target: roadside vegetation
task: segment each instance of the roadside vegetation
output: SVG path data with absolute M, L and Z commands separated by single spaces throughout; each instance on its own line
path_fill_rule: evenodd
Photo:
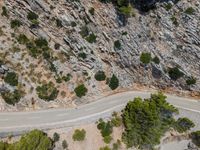
M 52 140 L 43 132 L 39 130 L 34 130 L 30 132 L 21 137 L 21 139 L 19 141 L 12 144 L 9 144 L 4 142 L 0 142 L 0 149 L 3 150 L 52 150 L 54 145 Z
M 74 141 L 83 141 L 85 139 L 86 135 L 86 131 L 84 129 L 78 130 L 80 129 L 76 129 L 74 132 L 73 136 L 72 137 Z

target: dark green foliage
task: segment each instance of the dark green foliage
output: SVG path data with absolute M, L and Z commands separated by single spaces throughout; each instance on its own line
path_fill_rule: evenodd
M 56 19 L 56 23 L 57 27 L 61 28 L 62 26 L 63 28 L 62 21 L 60 19 Z
M 106 79 L 106 75 L 105 75 L 104 71 L 98 71 L 97 73 L 96 71 L 95 78 L 97 81 L 104 81 Z
M 157 93 L 159 94 L 152 94 L 150 98 L 148 99 L 143 100 L 140 98 L 135 98 L 134 101 L 130 101 L 122 112 L 122 116 L 125 128 L 122 138 L 125 143 L 128 147 L 136 146 L 137 147 L 139 146 L 140 149 L 147 148 L 153 148 L 155 144 L 159 144 L 161 136 L 174 124 L 173 113 L 177 112 L 177 109 L 175 108 L 171 105 L 166 102 L 166 97 L 161 93 Z
M 172 23 L 176 26 L 180 25 L 179 24 L 176 17 L 174 16 L 173 16 L 169 19 L 171 19 Z
M 35 43 L 38 48 L 44 48 L 48 47 L 48 43 L 46 39 L 43 38 L 39 38 L 35 40 Z
M 116 143 L 113 143 L 113 146 L 112 150 L 119 150 L 121 145 L 121 141 L 119 140 L 118 139 Z
M 113 131 L 113 127 L 111 121 L 105 122 L 104 121 L 100 119 L 98 124 L 97 127 L 101 132 L 102 137 L 110 136 Z
M 86 40 L 90 43 L 95 43 L 96 41 L 97 36 L 93 33 L 89 34 L 86 38 Z
M 20 34 L 17 39 L 20 44 L 26 44 L 30 41 L 29 40 L 26 35 L 22 34 Z
M 192 85 L 196 84 L 196 78 L 192 77 L 189 77 L 186 81 L 187 85 Z
M 155 63 L 157 64 L 161 63 L 160 62 L 159 58 L 156 56 L 151 60 Z
M 72 27 L 76 27 L 77 26 L 76 22 L 72 21 L 71 24 Z
M 15 20 L 11 20 L 11 28 L 15 28 L 15 29 L 21 26 L 22 25 L 21 21 L 20 21 L 16 19 Z
M 151 53 L 146 52 L 142 52 L 141 56 L 140 57 L 140 61 L 144 64 L 149 64 L 152 58 L 151 57 Z
M 94 15 L 95 10 L 92 6 L 89 10 L 89 13 L 92 15 Z
M 107 146 L 103 147 L 102 147 L 98 150 L 112 150 Z
M 86 59 L 87 57 L 86 53 L 82 52 L 80 52 L 79 54 L 78 52 L 78 57 L 83 58 L 81 59 Z
M 7 17 L 9 16 L 8 13 L 7 9 L 4 5 L 2 8 L 2 12 L 1 15 Z
M 124 15 L 127 16 L 129 16 L 130 15 L 132 10 L 132 6 L 130 5 L 126 6 L 119 7 L 119 12 Z
M 80 33 L 83 38 L 87 37 L 89 34 L 89 30 L 87 26 L 83 26 L 81 29 Z
M 179 132 L 181 132 L 179 133 L 185 132 L 189 130 L 195 126 L 195 125 L 192 121 L 187 118 L 183 117 L 185 118 L 180 118 L 176 121 L 175 125 L 175 129 Z
M 14 90 L 14 92 L 2 92 L 1 95 L 4 100 L 7 104 L 14 105 L 19 102 L 22 96 L 22 92 L 18 90 Z
M 28 49 L 31 56 L 35 58 L 37 58 L 37 56 L 41 54 L 41 53 L 40 49 L 37 48 L 33 42 L 28 42 L 26 45 L 27 49 Z
M 59 141 L 60 137 L 60 135 L 59 134 L 55 132 L 53 135 L 53 141 L 55 142 Z
M 193 132 L 191 134 L 192 142 L 198 146 L 199 148 L 200 146 L 200 129 L 199 131 Z
M 184 73 L 180 71 L 178 67 L 173 67 L 175 68 L 169 68 L 169 72 L 168 70 L 169 75 L 172 80 L 176 80 L 184 76 Z
M 59 43 L 55 43 L 54 48 L 57 50 L 61 49 L 60 48 L 60 44 Z
M 168 3 L 164 6 L 167 11 L 168 11 L 172 8 L 172 4 L 170 3 Z
M 121 49 L 121 44 L 119 40 L 118 40 L 114 42 L 114 48 Z
M 84 84 L 82 84 L 78 86 L 74 89 L 74 93 L 75 92 L 77 96 L 81 98 L 81 97 L 86 95 L 87 91 L 88 91 Z
M 31 21 L 36 20 L 37 20 L 39 16 L 35 13 L 31 11 L 30 11 L 27 16 L 27 19 Z
M 122 118 L 118 116 L 114 116 L 111 120 L 112 125 L 116 127 L 120 127 L 122 124 Z
M 69 80 L 73 77 L 72 76 L 71 74 L 67 74 L 67 75 L 62 77 L 62 79 L 66 82 L 71 81 Z
M 56 99 L 59 92 L 52 82 L 47 83 L 49 84 L 45 84 L 41 86 L 38 86 L 36 89 L 39 99 L 40 98 L 46 101 L 50 101 Z
M 64 140 L 63 139 L 62 144 L 63 149 L 67 149 L 68 148 L 68 144 L 66 140 Z
M 5 77 L 4 80 L 4 81 L 12 86 L 17 86 L 18 84 L 18 75 L 14 72 L 8 72 Z
M 84 140 L 86 135 L 86 132 L 83 128 L 82 130 L 76 129 L 73 135 L 73 140 L 76 141 L 83 141 Z
M 39 130 L 34 130 L 30 132 L 21 137 L 21 139 L 19 141 L 12 144 L 8 144 L 6 143 L 0 142 L 0 149 L 3 150 L 52 150 L 53 148 L 53 143 L 51 139 L 47 137 L 46 133 L 43 132 Z
M 110 136 L 105 136 L 103 139 L 103 141 L 107 144 L 108 144 L 112 141 L 112 137 L 109 135 Z
M 119 81 L 117 77 L 113 74 L 110 80 L 109 81 L 109 87 L 113 90 L 115 90 L 119 85 Z
M 189 15 L 193 15 L 195 12 L 194 8 L 190 7 L 186 9 L 185 12 L 185 13 Z

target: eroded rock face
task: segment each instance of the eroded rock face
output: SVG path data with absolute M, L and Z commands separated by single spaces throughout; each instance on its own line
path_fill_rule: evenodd
M 120 81 L 120 87 L 129 87 L 137 83 L 149 86 L 153 86 L 164 89 L 171 87 L 178 89 L 188 89 L 185 82 L 187 77 L 194 76 L 197 80 L 196 85 L 190 86 L 189 89 L 194 91 L 199 91 L 200 87 L 200 9 L 200 5 L 198 0 L 189 1 L 185 0 L 181 0 L 177 3 L 169 2 L 172 6 L 168 11 L 165 3 L 158 4 L 157 9 L 141 15 L 135 8 L 135 16 L 128 18 L 127 24 L 123 26 L 118 17 L 115 9 L 112 4 L 105 4 L 101 3 L 97 0 L 83 0 L 79 1 L 65 0 L 4 0 L 4 5 L 7 7 L 10 14 L 10 19 L 18 19 L 23 23 L 23 27 L 16 31 L 16 34 L 23 33 L 33 38 L 42 37 L 48 40 L 50 48 L 54 49 L 55 42 L 59 44 L 62 55 L 67 55 L 69 58 L 62 63 L 59 59 L 53 62 L 57 69 L 65 74 L 70 73 L 73 75 L 73 79 L 65 85 L 59 86 L 67 88 L 68 96 L 64 102 L 67 106 L 72 98 L 73 89 L 78 83 L 83 82 L 87 85 L 89 90 L 88 97 L 95 94 L 97 95 L 109 89 L 104 82 L 101 84 L 94 80 L 94 74 L 99 70 L 104 70 L 109 77 L 113 73 L 117 75 Z M 154 58 L 156 55 L 160 60 L 159 66 L 153 63 L 146 65 L 142 65 L 139 58 L 142 52 L 150 52 Z M 174 67 L 179 66 L 180 70 L 186 75 L 177 81 L 171 80 L 167 73 L 168 67 Z M 30 28 L 31 23 L 27 18 L 27 13 L 31 11 L 36 12 L 39 16 L 39 26 L 36 28 Z M 89 35 L 93 33 L 96 37 L 96 42 L 89 42 L 81 34 L 83 27 L 87 27 L 87 31 Z M 11 59 L 15 63 L 21 62 L 23 68 L 27 68 L 35 60 L 27 56 L 29 63 L 23 62 L 16 58 Z M 29 83 L 25 81 L 22 74 L 22 80 L 27 88 L 36 87 L 38 83 Z M 184 12 L 189 7 L 195 9 L 194 14 L 190 15 Z M 114 42 L 120 40 L 121 48 L 114 48 Z M 84 59 L 79 57 L 79 52 L 84 53 L 88 56 Z M 61 96 L 55 104 L 64 105 Z M 9 45 L 3 44 L 2 52 L 9 49 Z M 37 97 L 35 92 L 28 95 L 25 99 L 32 97 Z M 9 26 L 9 22 L 4 16 L 3 20 L 5 25 Z M 89 12 L 90 8 L 94 8 L 94 16 Z M 39 100 L 37 100 L 39 107 L 45 105 Z M 56 25 L 56 20 L 60 23 L 62 27 Z M 82 75 L 85 71 L 89 74 L 86 76 Z M 9 28 L 5 28 L 5 32 L 9 32 Z M 50 80 L 55 80 L 52 74 Z M 44 63 L 41 67 L 45 67 L 45 60 Z M 35 63 L 36 68 L 40 67 Z

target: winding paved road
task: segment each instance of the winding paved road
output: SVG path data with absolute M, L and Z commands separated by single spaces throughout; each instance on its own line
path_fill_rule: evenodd
M 122 109 L 126 104 L 129 100 L 133 100 L 134 98 L 139 96 L 143 98 L 146 98 L 150 96 L 150 93 L 146 92 L 132 91 L 128 91 L 130 92 L 125 92 L 105 97 L 97 101 L 81 106 L 77 108 L 69 109 L 52 109 L 40 111 L 24 112 L 8 112 L 0 113 L 0 137 L 6 136 L 10 133 L 17 135 L 23 132 L 36 128 L 42 129 L 46 129 L 64 127 L 73 126 L 93 122 L 97 120 L 102 117 L 108 117 L 114 111 L 118 111 Z M 189 99 L 168 95 L 167 101 L 179 108 L 184 109 L 198 113 L 200 113 L 200 101 Z

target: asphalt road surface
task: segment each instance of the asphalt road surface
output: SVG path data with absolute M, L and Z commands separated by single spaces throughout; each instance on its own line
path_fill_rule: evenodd
M 76 108 L 70 109 L 52 109 L 39 111 L 23 112 L 4 112 L 0 113 L 0 136 L 3 137 L 9 135 L 7 134 L 12 134 L 16 135 L 36 128 L 44 130 L 54 128 L 69 127 L 89 123 L 94 122 L 100 118 L 109 117 L 113 111 L 120 111 L 126 104 L 129 100 L 133 100 L 135 96 L 136 97 L 140 96 L 138 97 L 146 98 L 150 96 L 150 93 L 146 92 L 132 91 L 120 93 L 102 98 L 96 101 Z M 182 109 L 197 113 L 200 113 L 200 101 L 173 96 L 167 94 L 167 101 L 179 108 Z

